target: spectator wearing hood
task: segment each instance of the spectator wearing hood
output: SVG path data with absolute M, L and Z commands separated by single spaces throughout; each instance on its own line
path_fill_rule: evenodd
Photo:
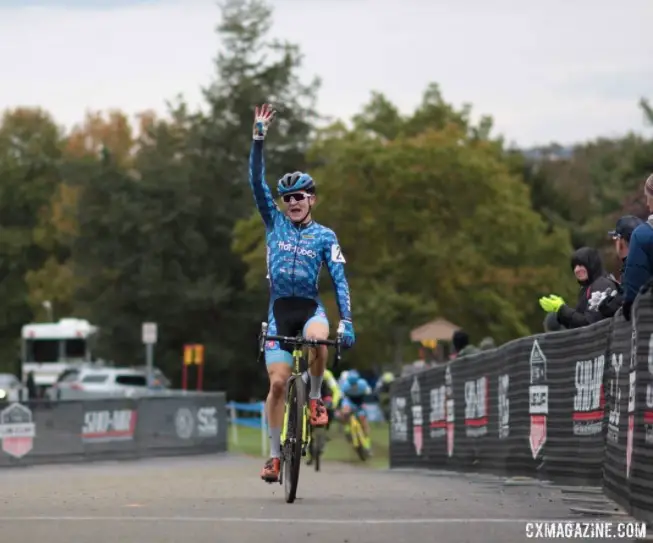
M 623 278 L 631 238 L 634 231 L 639 225 L 643 224 L 642 220 L 635 216 L 627 215 L 620 218 L 617 222 L 614 230 L 607 233 L 614 239 L 615 251 L 622 263 L 620 271 L 620 277 Z M 623 288 L 615 281 L 618 284 L 609 297 L 608 297 L 600 304 L 599 310 L 604 318 L 611 318 L 623 304 Z
M 452 341 L 454 352 L 451 358 L 457 358 L 472 354 L 475 354 L 479 352 L 479 349 L 470 343 L 469 337 L 467 333 L 462 330 L 459 330 L 454 333 L 452 337 Z
M 560 296 L 552 295 L 540 299 L 540 305 L 545 311 L 556 313 L 558 322 L 567 328 L 577 328 L 589 325 L 604 318 L 598 309 L 601 302 L 615 289 L 616 284 L 605 272 L 598 250 L 588 247 L 582 247 L 573 253 L 571 260 L 571 267 L 577 280 L 581 287 L 575 309 L 568 305 Z
M 623 312 L 625 319 L 630 320 L 631 307 L 639 291 L 650 279 L 653 274 L 653 215 L 651 215 L 646 223 L 640 225 L 633 231 L 630 241 L 624 273 L 622 279 L 622 286 L 624 294 Z M 650 175 L 645 183 L 644 191 L 649 212 L 653 213 L 653 175 Z

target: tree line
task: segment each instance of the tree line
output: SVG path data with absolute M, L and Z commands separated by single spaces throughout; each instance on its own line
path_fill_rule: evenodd
M 43 301 L 50 300 L 56 317 L 84 317 L 101 327 L 97 353 L 117 364 L 141 364 L 140 323 L 154 320 L 160 327 L 155 363 L 178 384 L 183 344 L 196 341 L 206 346 L 205 382 L 242 399 L 258 393 L 263 367 L 256 364 L 256 334 L 268 307 L 263 226 L 255 211 L 247 179 L 253 105 L 266 101 L 282 108 L 266 147 L 267 177 L 272 185 L 285 171 L 308 170 L 320 184 L 315 218 L 336 231 L 346 256 L 358 344 L 345 359 L 357 367 L 376 367 L 392 360 L 399 348 L 410 361 L 416 352 L 408 340 L 409 329 L 440 315 L 465 328 L 474 337 L 490 335 L 500 342 L 541 330 L 542 316 L 536 299 L 552 291 L 573 299 L 576 287 L 568 263 L 573 248 L 586 244 L 605 248 L 606 262 L 615 267 L 604 234 L 621 213 L 646 214 L 640 187 L 644 176 L 653 170 L 653 140 L 632 134 L 617 140 L 601 139 L 576 145 L 569 157 L 553 160 L 559 150 L 554 144 L 534 156 L 509 147 L 494 131 L 490 116 L 472 123 L 470 106 L 457 108 L 446 102 L 437 83 L 426 88 L 418 108 L 406 116 L 380 92 L 346 125 L 342 120 L 316 130 L 322 115 L 315 109 L 320 80 L 304 81 L 299 75 L 303 55 L 295 43 L 275 40 L 270 36 L 271 7 L 262 0 L 229 0 L 223 5 L 214 78 L 204 89 L 205 108 L 193 112 L 180 96 L 170 102 L 166 118 L 143 111 L 134 127 L 122 111 L 89 114 L 78 126 L 66 131 L 43 109 L 16 108 L 3 113 L 0 129 L 0 365 L 11 370 L 18 355 L 21 325 L 46 319 Z M 322 291 L 332 321 L 339 316 L 327 281 Z M 653 123 L 652 110 L 644 99 L 640 104 L 647 122 Z

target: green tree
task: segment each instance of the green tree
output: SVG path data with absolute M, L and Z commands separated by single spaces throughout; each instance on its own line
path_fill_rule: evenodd
M 0 360 L 5 369 L 14 370 L 14 363 L 17 359 L 21 326 L 30 322 L 36 316 L 28 301 L 28 288 L 26 277 L 31 271 L 39 269 L 48 258 L 48 250 L 39 244 L 37 232 L 41 216 L 49 213 L 50 202 L 60 182 L 59 165 L 61 154 L 61 132 L 47 113 L 40 109 L 19 108 L 4 113 L 0 125 L 0 278 L 0 297 L 3 301 L 0 311 Z M 39 300 L 39 306 L 45 300 Z
M 644 218 L 648 215 L 643 196 L 643 182 L 653 169 L 653 139 L 632 133 L 617 139 L 602 138 L 574 145 L 571 155 L 563 154 L 559 145 L 552 145 L 538 150 L 542 158 L 535 160 L 515 159 L 516 170 L 521 168 L 526 182 L 531 188 L 532 205 L 550 224 L 569 229 L 574 247 L 587 245 L 601 248 L 608 267 L 615 271 L 619 266 L 606 233 L 612 227 L 619 216 L 629 212 Z M 639 102 L 646 120 L 651 110 L 645 99 Z
M 105 356 L 120 362 L 140 358 L 140 322 L 150 319 L 159 323 L 161 338 L 156 350 L 157 362 L 172 378 L 179 378 L 182 344 L 196 341 L 206 345 L 206 384 L 228 390 L 233 397 L 249 398 L 263 371 L 256 363 L 256 331 L 267 309 L 265 293 L 245 290 L 245 266 L 231 246 L 235 221 L 251 214 L 254 208 L 248 182 L 248 156 L 254 105 L 266 101 L 282 106 L 285 117 L 278 130 L 272 171 L 302 167 L 306 142 L 312 126 L 315 84 L 303 85 L 295 75 L 302 59 L 296 47 L 269 39 L 271 9 L 261 1 L 231 1 L 224 4 L 222 22 L 218 29 L 223 46 L 216 60 L 216 79 L 205 91 L 208 113 L 190 112 L 182 98 L 170 104 L 170 118 L 163 122 L 146 113 L 141 119 L 141 133 L 135 140 L 136 153 L 128 164 L 111 152 L 81 186 L 78 210 L 78 235 L 73 250 L 76 274 L 81 284 L 76 297 L 79 308 L 102 328 L 101 350 Z

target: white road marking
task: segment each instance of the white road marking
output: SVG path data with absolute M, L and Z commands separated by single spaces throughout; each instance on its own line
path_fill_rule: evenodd
M 0 517 L 0 522 L 97 522 L 101 521 L 138 522 L 170 522 L 193 523 L 268 523 L 303 524 L 354 525 L 358 524 L 377 525 L 455 524 L 515 523 L 540 522 L 571 522 L 573 519 L 511 519 L 489 518 L 414 518 L 392 519 L 331 519 L 317 518 L 313 519 L 301 518 L 268 518 L 246 517 L 170 517 L 148 516 L 24 516 L 20 517 Z

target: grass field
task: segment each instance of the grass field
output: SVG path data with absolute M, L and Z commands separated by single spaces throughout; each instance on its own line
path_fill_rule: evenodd
M 361 461 L 352 447 L 345 439 L 341 426 L 337 424 L 332 424 L 328 434 L 331 439 L 326 446 L 324 457 L 324 461 L 346 462 L 370 468 L 384 469 L 389 467 L 389 434 L 388 425 L 384 423 L 371 424 L 371 430 L 373 457 L 365 462 Z M 252 456 L 261 457 L 261 430 L 238 426 L 238 443 L 234 442 L 232 428 L 229 428 L 229 451 L 238 452 Z

